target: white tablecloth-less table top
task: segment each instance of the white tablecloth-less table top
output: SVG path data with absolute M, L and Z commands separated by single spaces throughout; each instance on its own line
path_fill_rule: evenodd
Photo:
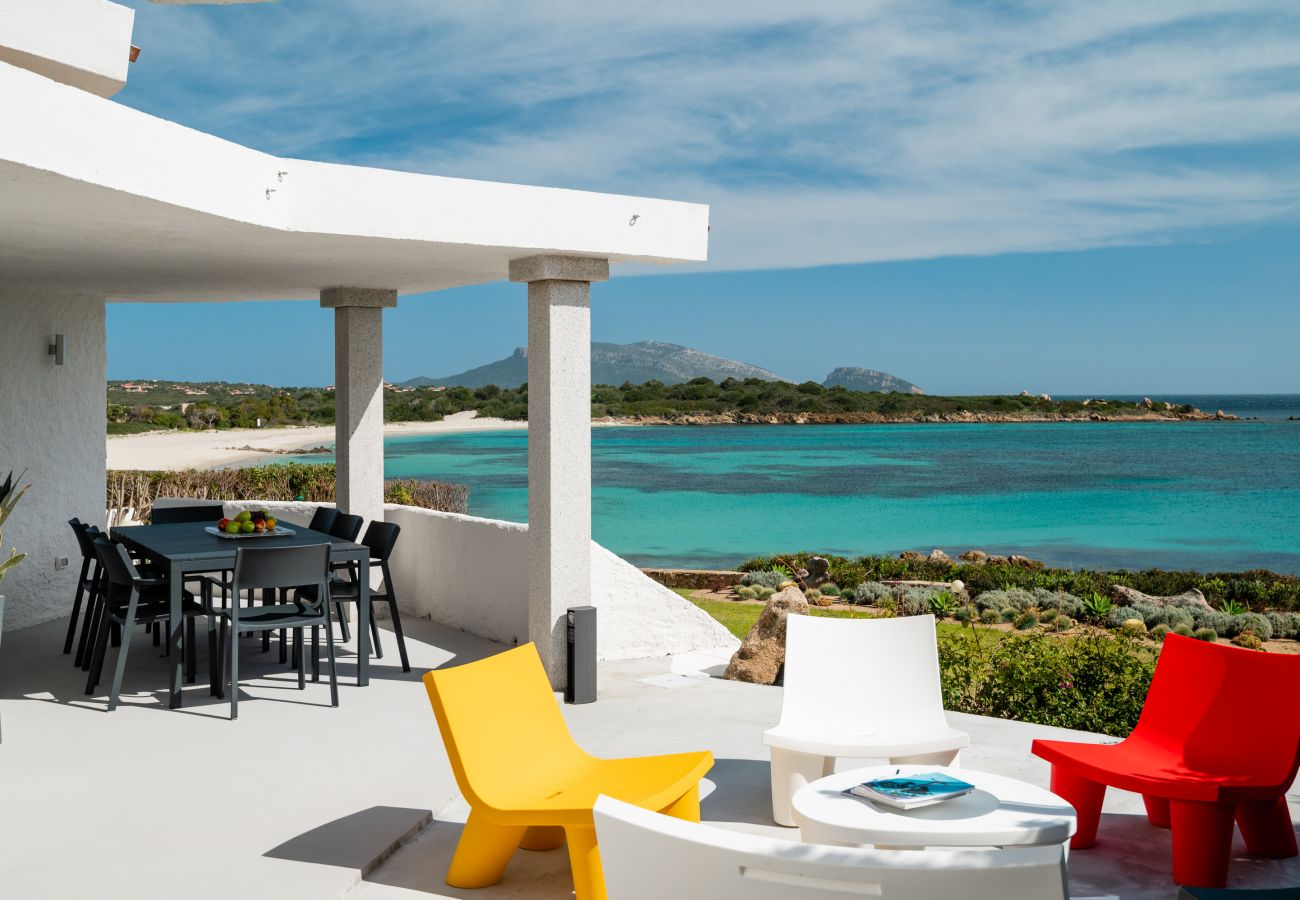
M 1043 789 L 1014 779 L 990 773 L 932 765 L 874 766 L 837 773 L 805 785 L 793 798 L 793 815 L 805 842 L 835 844 L 866 844 L 894 847 L 973 847 L 1058 844 L 1066 842 L 1076 830 L 1075 811 L 1065 800 Z M 844 793 L 859 783 L 894 775 L 913 775 L 937 771 L 968 782 L 977 788 L 970 794 L 933 805 L 906 811 Z

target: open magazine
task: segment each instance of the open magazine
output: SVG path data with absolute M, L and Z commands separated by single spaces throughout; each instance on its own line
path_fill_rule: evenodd
M 928 806 L 966 795 L 975 790 L 974 785 L 938 772 L 931 772 L 905 776 L 898 775 L 877 779 L 854 786 L 846 790 L 849 794 L 900 809 L 907 810 Z

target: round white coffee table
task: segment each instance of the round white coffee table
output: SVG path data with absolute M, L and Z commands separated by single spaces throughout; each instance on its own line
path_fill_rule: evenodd
M 898 765 L 864 768 L 833 774 L 805 785 L 792 799 L 793 817 L 800 828 L 802 840 L 810 843 L 881 846 L 895 848 L 1016 846 L 1062 844 L 1076 832 L 1075 810 L 1066 801 L 1048 791 L 1008 777 L 966 769 L 929 765 Z M 937 771 L 973 784 L 977 788 L 968 795 L 906 812 L 844 793 L 859 783 L 896 774 L 909 775 Z

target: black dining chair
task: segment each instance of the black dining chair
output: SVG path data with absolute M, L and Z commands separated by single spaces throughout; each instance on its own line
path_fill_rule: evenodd
M 193 523 L 205 523 L 214 525 L 224 517 L 224 505 L 220 503 L 202 503 L 168 506 L 154 506 L 151 511 L 150 519 L 152 525 L 159 525 Z M 222 584 L 221 596 L 223 605 L 227 602 L 230 577 L 229 569 L 218 573 Z M 160 628 L 156 622 L 153 628 L 153 641 L 156 646 L 160 643 Z M 187 576 L 187 583 L 197 584 L 201 576 Z
M 319 506 L 315 511 L 308 527 L 311 530 L 328 534 L 339 514 L 338 510 L 333 507 Z
M 109 711 L 117 707 L 132 635 L 135 625 L 170 620 L 170 605 L 168 585 L 166 579 L 142 578 L 125 548 L 100 534 L 94 539 L 93 546 L 104 573 L 103 593 L 91 665 L 85 693 L 91 695 L 100 680 L 111 625 L 119 625 L 122 635 L 109 696 Z M 205 613 L 188 590 L 182 593 L 182 614 L 186 620 L 183 648 L 187 683 L 195 680 L 194 618 Z
M 104 599 L 107 588 L 106 575 L 94 546 L 94 541 L 104 535 L 96 526 L 83 524 L 84 533 L 90 542 L 91 551 L 94 558 L 91 583 L 91 589 L 87 592 L 81 618 L 81 629 L 73 665 L 85 672 L 90 672 L 95 644 L 103 612 Z M 114 647 L 120 646 L 121 638 L 120 626 L 116 622 L 109 621 L 109 629 L 111 642 Z
M 241 607 L 237 601 L 226 608 L 215 608 L 208 601 L 211 691 L 214 696 L 222 697 L 229 683 L 231 720 L 238 716 L 239 653 L 239 633 L 287 629 L 293 632 L 299 689 L 305 688 L 305 663 L 303 649 L 303 628 L 313 628 L 314 676 L 317 672 L 319 637 L 317 629 L 323 626 L 326 633 L 332 706 L 338 707 L 337 676 L 333 634 L 329 624 L 330 544 L 322 543 L 296 547 L 237 548 L 233 582 L 236 598 L 242 591 L 296 589 L 313 591 L 314 602 L 299 598 L 296 590 L 294 600 L 270 603 L 254 607 Z
M 341 540 L 355 542 L 360 534 L 364 519 L 360 516 L 335 511 L 336 515 L 328 531 L 330 535 Z
M 383 589 L 379 591 L 373 589 L 368 593 L 371 607 L 369 618 L 373 650 L 377 659 L 382 659 L 383 655 L 379 631 L 374 614 L 374 602 L 381 600 L 387 602 L 404 672 L 411 672 L 398 605 L 390 569 L 390 560 L 401 529 L 397 524 L 373 520 L 367 528 L 361 543 L 370 549 L 371 566 L 378 564 L 382 574 Z M 341 621 L 347 621 L 346 611 L 341 607 L 345 603 L 359 603 L 359 593 L 357 580 L 355 576 L 347 578 L 334 577 L 331 582 L 330 588 L 331 600 L 335 605 Z M 315 595 L 308 590 L 301 592 L 309 599 L 314 599 Z
M 81 618 L 83 599 L 85 603 L 85 622 L 89 621 L 98 593 L 101 567 L 93 546 L 93 540 L 98 530 L 74 517 L 68 523 L 73 530 L 82 559 L 70 618 L 62 651 L 65 655 L 71 653 L 79 618 Z M 83 625 L 83 633 L 74 663 L 80 668 L 89 630 Z
M 364 521 L 361 516 L 344 513 L 336 510 L 336 515 L 332 522 L 328 532 L 332 537 L 349 542 L 356 542 L 360 533 Z M 342 639 L 346 642 L 350 640 L 350 624 L 341 604 L 336 604 L 336 609 L 339 617 Z M 337 563 L 332 567 L 333 571 L 346 570 L 355 576 L 356 567 L 354 563 Z
M 184 523 L 199 523 L 203 522 L 214 524 L 224 517 L 224 506 L 220 503 L 207 503 L 200 504 L 154 507 L 151 512 L 151 524 L 158 525 Z

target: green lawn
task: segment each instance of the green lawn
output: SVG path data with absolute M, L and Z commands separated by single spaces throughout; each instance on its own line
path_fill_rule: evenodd
M 694 598 L 691 589 L 679 588 L 674 591 L 692 602 L 714 618 L 737 637 L 743 640 L 763 610 L 763 605 L 724 600 L 713 600 Z M 811 607 L 811 615 L 838 618 L 872 618 L 866 611 L 835 609 Z M 937 627 L 940 634 L 960 630 L 963 626 L 952 622 L 940 622 Z M 998 641 L 1008 633 L 998 629 L 980 629 L 989 633 L 988 637 Z

